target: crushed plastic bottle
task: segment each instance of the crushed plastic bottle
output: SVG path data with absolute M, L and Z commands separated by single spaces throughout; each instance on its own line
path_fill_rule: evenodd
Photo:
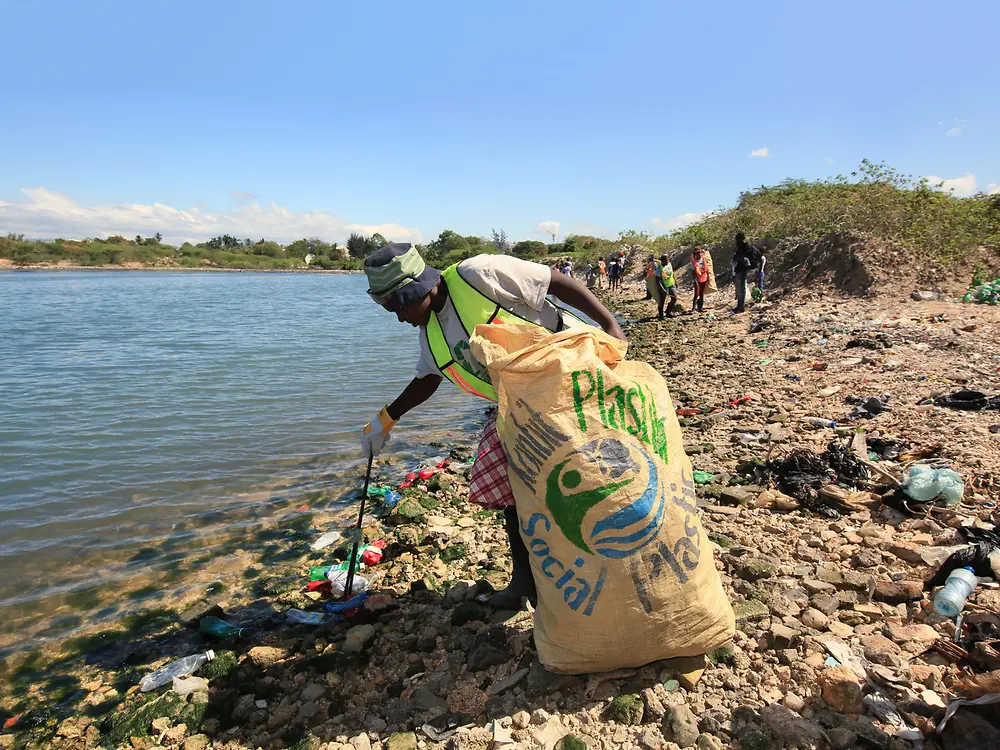
M 191 674 L 199 669 L 204 665 L 215 658 L 215 651 L 209 650 L 202 654 L 192 655 L 176 660 L 145 676 L 140 683 L 140 692 L 149 692 L 172 682 L 175 677 L 183 677 Z
M 971 566 L 953 570 L 948 576 L 945 586 L 941 588 L 935 596 L 933 602 L 935 610 L 938 614 L 948 617 L 955 617 L 964 609 L 967 599 L 978 584 L 978 580 Z
M 341 533 L 338 531 L 331 531 L 325 533 L 316 539 L 311 545 L 311 549 L 315 551 L 321 550 L 328 547 L 341 538 Z
M 234 639 L 243 637 L 251 632 L 246 628 L 237 627 L 226 621 L 214 616 L 209 616 L 201 619 L 199 625 L 199 630 L 204 634 L 223 639 Z

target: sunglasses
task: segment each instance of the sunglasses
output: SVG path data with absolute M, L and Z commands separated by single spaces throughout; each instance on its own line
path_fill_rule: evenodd
M 394 293 L 406 285 L 414 281 L 418 280 L 419 276 L 409 274 L 404 276 L 390 287 L 384 291 L 374 292 L 370 289 L 366 290 L 368 294 L 375 302 L 389 310 L 388 303 Z

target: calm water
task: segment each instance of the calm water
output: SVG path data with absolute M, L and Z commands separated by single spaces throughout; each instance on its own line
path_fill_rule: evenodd
M 53 615 L 79 625 L 80 592 L 99 584 L 106 585 L 176 558 L 193 545 L 204 545 L 205 530 L 228 531 L 244 522 L 243 512 L 278 494 L 291 503 L 341 495 L 355 486 L 361 470 L 358 430 L 410 380 L 417 355 L 417 332 L 378 308 L 366 297 L 364 276 L 253 273 L 91 272 L 0 273 L 0 566 L 0 617 L 11 640 L 19 627 Z M 408 416 L 389 443 L 402 471 L 418 459 L 448 451 L 425 445 L 431 439 L 468 438 L 484 404 L 445 384 L 430 403 Z

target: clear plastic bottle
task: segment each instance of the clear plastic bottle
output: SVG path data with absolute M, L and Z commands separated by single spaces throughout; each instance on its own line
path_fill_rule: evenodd
M 963 609 L 969 596 L 978 584 L 978 580 L 972 567 L 964 567 L 952 571 L 948 576 L 945 586 L 941 588 L 935 596 L 933 602 L 935 610 L 938 614 L 948 617 L 956 617 Z
M 189 675 L 198 670 L 205 664 L 215 658 L 215 651 L 209 650 L 202 654 L 197 654 L 181 658 L 166 665 L 144 677 L 140 683 L 140 691 L 147 692 L 173 682 L 173 677 L 181 677 Z
M 837 421 L 816 417 L 808 417 L 805 421 L 810 425 L 817 428 L 836 428 L 837 424 Z

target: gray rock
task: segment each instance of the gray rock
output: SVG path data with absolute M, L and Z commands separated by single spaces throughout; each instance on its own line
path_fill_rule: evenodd
M 793 643 L 798 636 L 798 632 L 790 628 L 779 623 L 773 623 L 770 628 L 771 642 L 772 649 L 785 649 L 791 647 Z
M 837 596 L 828 594 L 817 594 L 812 597 L 810 601 L 811 606 L 825 615 L 830 616 L 840 608 L 841 602 Z
M 359 653 L 374 637 L 376 633 L 375 628 L 370 624 L 354 626 L 347 631 L 345 640 L 342 649 L 345 653 Z
M 854 747 L 859 735 L 848 727 L 836 727 L 827 731 L 827 735 L 834 750 L 848 750 Z
M 255 709 L 255 696 L 252 694 L 246 694 L 239 697 L 234 706 L 232 713 L 232 718 L 237 721 L 242 721 L 248 719 Z
M 383 746 L 385 750 L 417 750 L 418 746 L 418 742 L 415 734 L 411 732 L 400 733 L 392 734 L 384 741 Z
M 766 617 L 769 613 L 769 609 L 764 603 L 754 599 L 743 602 L 740 602 L 733 605 L 735 617 L 737 623 L 754 621 Z
M 853 557 L 852 561 L 857 567 L 864 568 L 872 568 L 878 566 L 882 561 L 882 555 L 873 549 L 862 549 Z
M 755 582 L 759 580 L 772 577 L 775 573 L 776 569 L 776 565 L 772 562 L 762 558 L 754 557 L 738 557 L 730 556 L 728 559 L 734 569 L 736 575 L 746 581 Z
M 316 683 L 309 683 L 301 694 L 301 701 L 315 701 L 324 695 L 326 691 L 324 687 Z
M 510 659 L 511 655 L 506 643 L 506 632 L 503 626 L 498 625 L 483 629 L 476 636 L 475 641 L 467 656 L 467 665 L 471 671 L 480 671 L 496 665 L 504 663 Z
M 790 747 L 798 748 L 802 750 L 819 750 L 824 744 L 824 733 L 821 727 L 816 723 L 803 718 L 787 708 L 779 704 L 771 704 L 761 708 L 760 713 L 761 719 L 775 737 Z
M 695 744 L 700 733 L 697 719 L 690 709 L 683 705 L 673 705 L 667 707 L 661 726 L 663 737 L 669 742 L 674 742 L 682 748 L 686 748 Z
M 483 622 L 487 620 L 486 608 L 477 602 L 462 602 L 456 606 L 452 613 L 451 620 L 451 624 L 456 627 L 462 626 L 470 622 Z
M 829 623 L 829 619 L 827 615 L 817 609 L 810 607 L 804 611 L 800 617 L 800 621 L 807 627 L 819 630 L 825 630 Z
M 428 711 L 448 708 L 447 702 L 437 696 L 426 687 L 418 687 L 413 693 L 411 697 L 411 701 L 415 709 L 419 711 Z
M 739 741 L 739 746 L 740 750 L 776 750 L 776 747 L 772 740 L 760 731 L 756 729 L 750 729 L 740 736 Z
M 642 691 L 641 696 L 645 706 L 644 716 L 647 721 L 661 721 L 666 713 L 665 707 L 653 688 L 647 688 Z

